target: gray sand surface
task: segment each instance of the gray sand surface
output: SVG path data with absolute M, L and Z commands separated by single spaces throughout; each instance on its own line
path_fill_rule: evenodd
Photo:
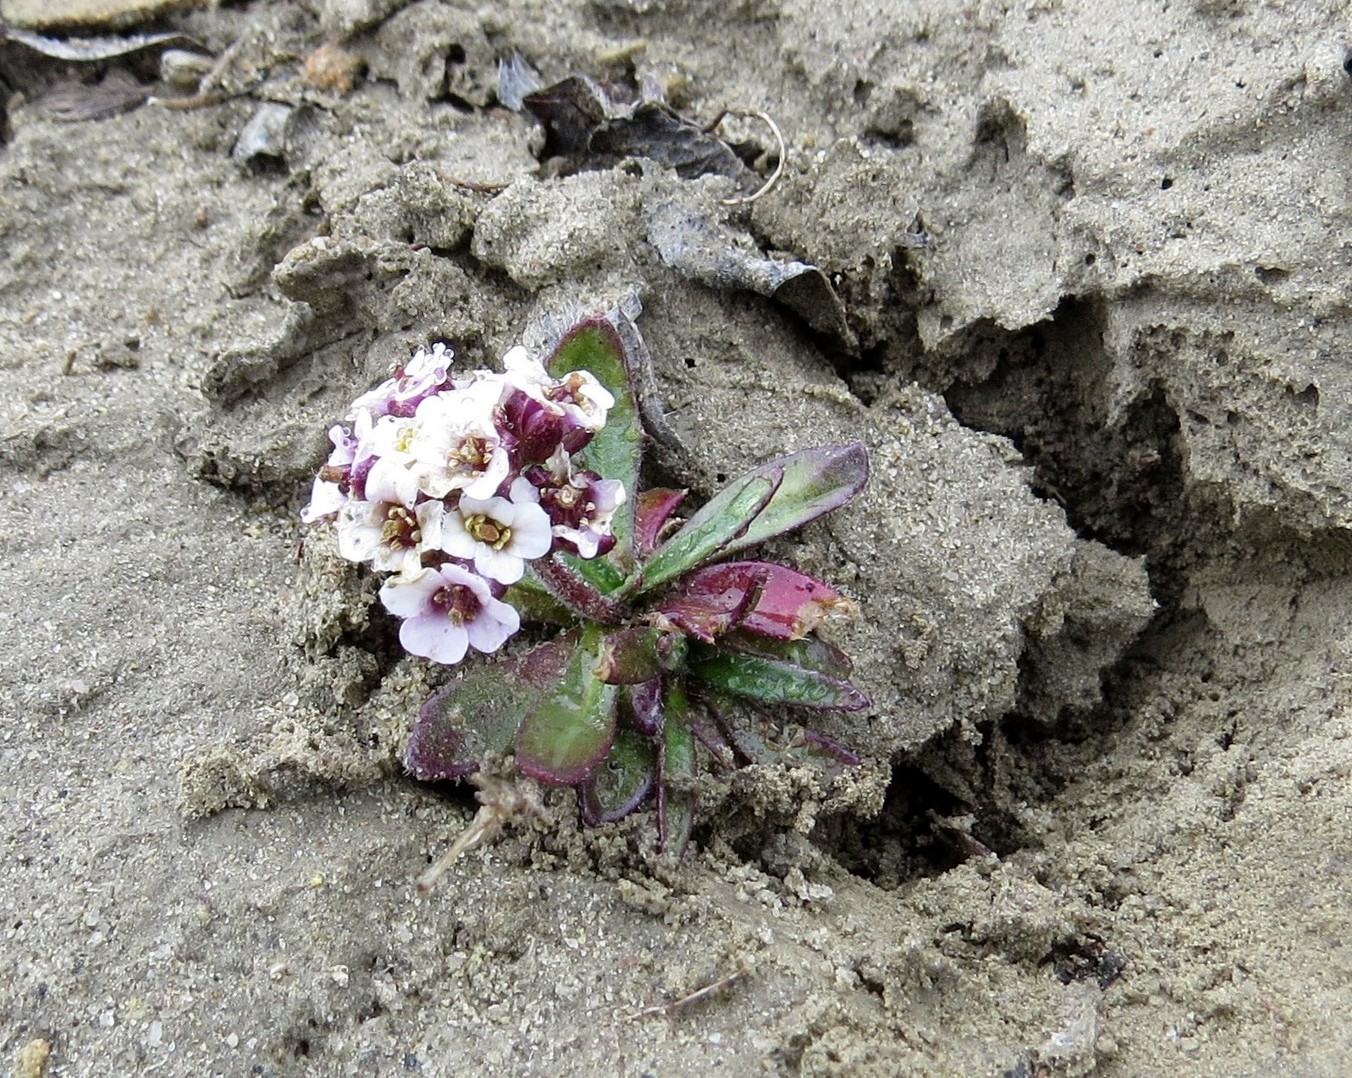
M 480 7 L 427 0 L 258 0 L 164 16 L 221 60 L 196 107 L 100 107 L 118 88 L 109 66 L 153 82 L 154 55 L 81 66 L 0 42 L 0 401 L 3 864 L 0 1052 L 18 1075 L 776 1074 L 1337 1076 L 1352 1072 L 1352 333 L 1347 154 L 1352 114 L 1342 6 L 1228 0 L 861 5 L 845 0 L 508 0 Z M 863 615 L 839 633 L 875 706 L 822 726 L 866 759 L 829 785 L 807 770 L 761 767 L 705 780 L 695 846 L 679 866 L 654 854 L 651 816 L 585 832 L 569 790 L 550 794 L 542 815 L 467 856 L 426 896 L 413 882 L 474 815 L 470 793 L 413 784 L 396 761 L 406 726 L 438 672 L 400 655 L 370 578 L 339 561 L 330 538 L 297 522 L 331 422 L 415 345 L 443 339 L 479 366 L 633 290 L 679 451 L 653 452 L 660 475 L 706 496 L 743 467 L 795 448 L 861 438 L 873 451 L 868 495 L 772 551 L 854 595 Z M 785 174 L 757 201 L 729 206 L 730 179 L 682 179 L 646 161 L 575 173 L 542 165 L 539 127 L 499 104 L 497 63 L 516 49 L 550 82 L 572 74 L 662 85 L 674 106 L 703 123 L 725 108 L 764 110 L 785 134 Z M 720 258 L 815 264 L 825 275 L 769 298 Z M 735 116 L 719 128 L 765 176 L 776 145 L 759 121 Z M 244 154 L 240 135 L 266 102 L 276 118 L 264 157 Z M 48 5 L 2 0 L 4 18 L 39 26 Z M 127 3 L 123 27 L 160 5 Z M 314 59 L 327 41 L 351 67 Z

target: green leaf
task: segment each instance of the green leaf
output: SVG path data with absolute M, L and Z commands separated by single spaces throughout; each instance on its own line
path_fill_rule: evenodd
M 607 557 L 600 557 L 585 559 L 571 553 L 560 551 L 553 556 L 584 578 L 600 593 L 607 595 L 617 590 L 624 581 L 626 576 L 610 562 Z
M 559 600 L 532 575 L 529 562 L 526 573 L 521 580 L 507 588 L 502 600 L 517 609 L 523 621 L 560 626 L 572 626 L 578 621 L 578 615 Z
M 516 736 L 516 764 L 523 773 L 550 785 L 574 785 L 584 780 L 609 751 L 614 740 L 616 687 L 599 681 L 594 672 L 599 659 L 602 636 L 599 627 L 588 625 L 584 630 L 567 668 L 554 690 L 525 715 Z
M 692 661 L 687 669 L 690 675 L 725 692 L 763 703 L 790 705 L 816 710 L 857 711 L 869 706 L 870 700 L 848 681 L 791 663 L 748 654 L 723 651 L 708 653 L 713 649 L 703 649 L 708 657 Z
M 687 722 L 691 706 L 679 681 L 672 681 L 665 703 L 666 719 L 660 766 L 659 784 L 657 796 L 659 849 L 672 851 L 680 858 L 688 844 L 694 820 L 696 801 L 693 785 L 696 774 L 695 742 Z
M 633 372 L 620 334 L 607 316 L 593 316 L 575 325 L 563 338 L 545 366 L 554 378 L 575 370 L 587 370 L 613 395 L 615 403 L 608 413 L 605 425 L 576 456 L 582 466 L 608 479 L 618 479 L 624 483 L 626 499 L 612 517 L 611 527 L 617 541 L 616 550 L 632 559 L 631 541 L 643 440 L 643 431 L 633 384 Z
M 780 640 L 739 629 L 723 635 L 718 642 L 721 649 L 742 652 L 798 666 L 837 679 L 847 679 L 853 670 L 853 662 L 840 648 L 814 635 L 794 640 Z
M 435 690 L 422 705 L 404 749 L 403 761 L 408 772 L 421 781 L 457 780 L 477 770 L 484 755 L 510 752 L 523 717 L 554 689 L 573 656 L 577 637 L 567 636 L 537 647 L 523 656 L 482 662 L 465 668 L 457 677 Z
M 657 769 L 657 752 L 653 742 L 630 729 L 622 728 L 617 731 L 613 747 L 602 765 L 596 768 L 578 791 L 583 822 L 590 826 L 621 820 L 637 808 L 651 791 Z
M 739 477 L 711 499 L 656 551 L 631 587 L 641 594 L 710 561 L 762 543 L 771 538 L 792 531 L 845 504 L 866 484 L 868 473 L 868 454 L 862 443 L 808 449 L 772 460 Z M 763 499 L 756 497 L 769 488 Z
M 868 474 L 868 455 L 862 442 L 843 446 L 818 447 L 797 452 L 766 463 L 749 475 L 758 475 L 777 470 L 783 477 L 772 498 L 741 533 L 720 552 L 727 555 L 760 544 L 773 537 L 793 531 L 846 503 L 866 485 Z
M 745 530 L 750 522 L 770 504 L 784 474 L 774 469 L 765 469 L 740 478 L 709 501 L 660 547 L 643 567 L 634 585 L 639 594 L 656 588 L 733 548 L 732 544 Z

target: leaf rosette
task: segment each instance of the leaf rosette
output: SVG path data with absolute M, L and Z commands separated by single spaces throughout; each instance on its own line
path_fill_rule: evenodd
M 587 825 L 615 822 L 652 802 L 661 846 L 678 853 L 687 846 L 696 813 L 694 782 L 705 760 L 731 765 L 769 762 L 785 755 L 785 714 L 862 710 L 870 701 L 852 682 L 849 657 L 816 633 L 821 624 L 854 604 L 828 584 L 791 567 L 744 557 L 754 547 L 797 530 L 846 504 L 867 482 L 868 455 L 862 443 L 812 448 L 776 457 L 744 472 L 681 522 L 682 491 L 640 487 L 645 434 L 635 387 L 648 382 L 646 351 L 629 317 L 618 312 L 584 319 L 567 332 L 542 363 L 513 348 L 502 374 L 453 375 L 448 349 L 422 350 L 390 380 L 357 401 L 347 426 L 329 432 L 335 449 L 317 480 L 305 520 L 336 520 L 348 555 L 397 574 L 381 590 L 389 610 L 406 619 L 400 634 L 406 649 L 444 663 L 496 649 L 523 623 L 552 627 L 556 635 L 515 656 L 469 662 L 423 703 L 402 756 L 409 773 L 424 781 L 462 780 L 490 756 L 512 756 L 519 771 L 545 785 L 574 787 Z M 835 766 L 859 762 L 850 752 L 814 730 L 800 730 L 793 750 Z

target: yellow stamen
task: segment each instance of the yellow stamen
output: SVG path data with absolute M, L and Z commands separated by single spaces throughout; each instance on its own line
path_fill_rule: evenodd
M 465 528 L 475 540 L 490 546 L 495 550 L 501 550 L 510 542 L 511 534 L 511 528 L 482 514 L 476 514 L 465 520 Z
M 407 453 L 417 432 L 417 423 L 405 423 L 400 426 L 395 438 L 394 444 L 397 451 L 403 453 Z

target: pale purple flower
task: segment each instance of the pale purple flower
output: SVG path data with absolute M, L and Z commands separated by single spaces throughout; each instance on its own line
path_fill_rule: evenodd
M 496 497 L 480 499 L 462 495 L 454 508 L 447 511 L 437 526 L 430 523 L 425 541 L 455 558 L 473 562 L 476 571 L 483 576 L 504 584 L 513 584 L 523 576 L 525 561 L 540 557 L 548 553 L 553 543 L 550 518 L 538 502 L 538 495 L 529 480 L 519 476 L 511 486 L 508 498 Z
M 595 472 L 574 470 L 570 456 L 560 448 L 543 466 L 528 469 L 525 474 L 536 487 L 541 505 L 550 517 L 553 533 L 562 549 L 571 551 L 586 559 L 591 559 L 613 546 L 611 523 L 614 513 L 626 500 L 624 485 L 620 480 L 603 480 Z
M 446 564 L 434 569 L 422 569 L 414 573 L 392 577 L 380 589 L 380 598 L 386 610 L 403 619 L 399 634 L 401 645 L 410 653 L 452 666 L 462 660 L 470 647 L 485 654 L 495 651 L 520 628 L 520 617 L 515 608 L 493 597 L 489 584 L 460 565 Z

